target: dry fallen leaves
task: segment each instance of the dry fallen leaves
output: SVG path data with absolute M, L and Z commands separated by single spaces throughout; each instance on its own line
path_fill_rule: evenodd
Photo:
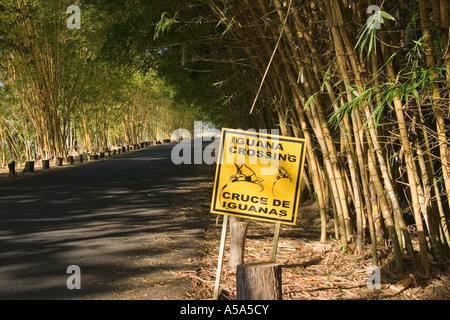
M 419 273 L 411 273 L 406 277 L 396 271 L 390 248 L 383 246 L 379 246 L 379 254 L 383 257 L 380 264 L 381 270 L 381 289 L 371 289 L 367 288 L 368 268 L 371 264 L 371 256 L 369 244 L 361 255 L 350 254 L 341 252 L 336 241 L 330 240 L 325 244 L 319 243 L 320 230 L 314 205 L 302 207 L 307 211 L 308 215 L 302 214 L 299 223 L 294 227 L 283 226 L 280 237 L 277 254 L 277 262 L 283 266 L 283 299 L 288 300 L 375 299 L 450 299 L 450 279 L 445 275 L 450 265 L 443 265 L 441 271 L 436 272 L 432 279 Z M 201 261 L 201 267 L 197 274 L 190 273 L 182 276 L 190 278 L 194 286 L 186 298 L 191 299 L 211 299 L 213 294 L 216 272 L 221 226 L 216 224 L 216 218 L 212 216 L 210 226 L 206 236 L 207 243 L 205 249 L 205 254 Z M 262 262 L 270 260 L 274 225 L 250 221 L 246 241 L 246 248 L 244 263 Z M 235 299 L 236 295 L 235 287 L 235 273 L 228 267 L 229 239 L 227 238 L 221 282 L 222 299 Z

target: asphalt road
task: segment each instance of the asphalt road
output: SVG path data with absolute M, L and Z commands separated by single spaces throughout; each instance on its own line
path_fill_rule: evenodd
M 206 170 L 198 165 L 173 165 L 170 156 L 173 144 L 155 146 L 107 159 L 60 169 L 51 169 L 47 172 L 11 182 L 0 184 L 0 299 L 181 299 L 189 286 L 188 281 L 179 278 L 180 272 L 190 272 L 196 268 L 204 232 L 212 176 L 210 168 Z M 72 273 L 67 273 L 67 268 L 74 264 L 80 268 L 80 289 L 68 289 L 67 282 L 76 284 Z

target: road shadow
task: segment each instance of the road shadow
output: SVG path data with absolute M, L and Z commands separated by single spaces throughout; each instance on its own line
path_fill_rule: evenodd
M 176 271 L 195 269 L 195 262 L 199 254 L 205 226 L 203 217 L 205 206 L 198 201 L 205 201 L 213 175 L 210 170 L 198 170 L 198 166 L 188 165 L 174 165 L 170 160 L 171 144 L 146 149 L 119 158 L 96 162 L 86 166 L 73 167 L 7 183 L 0 186 L 0 299 L 92 299 L 127 298 L 116 292 L 148 290 L 144 296 L 150 299 L 158 299 L 171 294 L 171 290 L 158 293 L 150 288 L 165 280 L 176 281 Z M 68 290 L 66 283 L 69 276 L 66 272 L 69 265 L 78 265 L 81 270 L 81 289 Z M 185 208 L 185 201 L 192 197 L 198 205 Z M 180 295 L 166 298 L 180 298 Z

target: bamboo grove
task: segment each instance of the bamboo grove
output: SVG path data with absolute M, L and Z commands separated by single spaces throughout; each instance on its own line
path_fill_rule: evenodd
M 67 152 L 76 144 L 101 148 L 112 142 L 155 134 L 155 122 L 161 124 L 169 111 L 160 106 L 171 104 L 170 117 L 185 122 L 177 127 L 186 127 L 192 116 L 186 115 L 198 109 L 217 124 L 246 129 L 280 129 L 283 135 L 300 137 L 307 140 L 305 188 L 320 210 L 322 243 L 331 238 L 338 239 L 343 251 L 362 255 L 371 247 L 372 264 L 378 264 L 377 243 L 389 243 L 397 269 L 420 268 L 429 274 L 433 263 L 450 258 L 450 237 L 448 226 L 450 215 L 450 152 L 448 148 L 450 115 L 449 98 L 450 69 L 449 0 L 366 0 L 84 0 L 82 32 L 55 27 L 65 23 L 64 9 L 70 4 L 62 1 L 45 1 L 50 12 L 64 12 L 37 19 L 44 12 L 30 5 L 40 1 L 2 1 L 2 22 L 1 80 L 5 85 L 1 86 L 0 141 L 3 156 L 10 154 L 42 157 Z M 45 27 L 50 31 L 45 33 L 36 31 Z
M 1 166 L 5 167 L 10 160 L 21 164 L 28 160 L 52 159 L 78 153 L 94 153 L 113 147 L 169 137 L 169 130 L 188 125 L 195 120 L 172 100 L 173 91 L 151 70 L 141 74 L 132 68 L 103 59 L 102 46 L 110 17 L 87 5 L 82 6 L 80 29 L 71 29 L 66 25 L 71 13 L 66 10 L 73 3 L 64 0 L 46 1 L 9 0 L 0 2 L 0 142 Z
M 330 237 L 338 239 L 342 250 L 362 255 L 366 245 L 371 246 L 372 264 L 378 264 L 377 243 L 389 242 L 397 269 L 404 271 L 408 267 L 419 267 L 429 274 L 432 262 L 447 260 L 450 253 L 450 237 L 448 226 L 450 207 L 450 151 L 448 147 L 450 57 L 449 26 L 449 4 L 447 0 L 415 1 L 293 0 L 208 0 L 197 3 L 204 10 L 196 25 L 210 24 L 216 34 L 212 47 L 217 50 L 204 50 L 201 56 L 198 49 L 181 44 L 180 56 L 183 63 L 197 60 L 214 61 L 217 66 L 214 85 L 221 93 L 228 112 L 234 115 L 235 125 L 254 129 L 280 127 L 282 134 L 306 139 L 308 144 L 306 186 L 320 208 L 322 228 L 321 241 L 325 242 Z M 161 15 L 158 32 L 172 34 L 170 27 L 181 29 L 194 21 L 185 22 L 181 6 Z M 328 221 L 333 223 L 333 232 L 327 232 Z
M 356 252 L 361 254 L 366 239 L 373 245 L 373 263 L 377 264 L 376 243 L 388 238 L 392 246 L 397 267 L 401 270 L 405 269 L 404 254 L 415 263 L 419 261 L 427 273 L 430 269 L 430 259 L 441 260 L 449 256 L 450 239 L 447 223 L 449 210 L 450 180 L 447 124 L 449 119 L 448 80 L 450 68 L 448 1 L 382 1 L 375 13 L 366 10 L 374 3 L 368 1 L 334 0 L 317 1 L 245 0 L 246 7 L 229 1 L 226 16 L 217 4 L 211 3 L 233 37 L 243 45 L 252 66 L 261 72 L 254 74 L 257 85 L 279 39 L 279 43 L 264 86 L 266 99 L 271 98 L 283 134 L 306 138 L 309 150 L 307 157 L 308 179 L 320 209 L 322 220 L 322 241 L 326 240 L 327 213 L 332 209 L 335 235 L 345 251 L 351 242 L 356 244 Z M 418 247 L 414 245 L 405 218 L 412 215 Z

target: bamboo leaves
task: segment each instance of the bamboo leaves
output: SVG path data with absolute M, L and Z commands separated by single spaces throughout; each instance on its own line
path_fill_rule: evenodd
M 178 13 L 175 13 L 173 17 L 168 17 L 167 18 L 168 14 L 167 12 L 163 12 L 161 16 L 160 20 L 156 25 L 154 37 L 154 39 L 157 39 L 160 35 L 161 34 L 169 31 L 170 27 L 177 23 L 178 23 L 177 18 Z
M 144 77 L 136 71 L 135 66 L 124 65 L 112 59 L 117 48 L 110 49 L 112 44 L 105 41 L 114 32 L 109 26 L 118 26 L 117 15 L 107 14 L 87 1 L 83 3 L 83 25 L 75 32 L 67 28 L 66 20 L 71 3 L 65 0 L 28 2 L 20 1 L 0 1 L 2 9 L 0 20 L 0 54 L 2 59 L 0 74 L 1 91 L 8 89 L 10 98 L 1 97 L 0 105 L 5 107 L 5 112 L 0 111 L 0 149 L 3 167 L 9 160 L 15 160 L 19 165 L 26 160 L 50 159 L 79 153 L 104 151 L 118 144 L 133 144 L 143 141 L 166 138 L 170 127 L 179 127 L 179 123 L 184 122 L 184 126 L 193 121 L 193 116 L 185 115 L 183 109 L 173 103 L 173 89 L 158 78 L 154 70 L 146 70 Z M 158 26 L 158 32 L 166 32 L 178 17 L 169 18 L 167 14 L 162 14 L 162 21 Z M 142 6 L 129 6 L 124 16 L 132 20 L 144 12 Z M 143 60 L 147 61 L 153 57 L 152 52 L 148 49 Z M 134 55 L 128 51 L 125 55 Z
M 374 12 L 367 20 L 366 24 L 361 28 L 361 33 L 355 46 L 355 50 L 359 48 L 360 53 L 362 54 L 365 48 L 367 51 L 367 56 L 369 56 L 373 51 L 376 55 L 376 36 L 377 30 L 379 30 L 384 22 L 384 19 L 387 19 L 395 21 L 395 18 L 387 12 L 381 10 L 378 6 L 373 5 L 368 7 L 367 12 L 369 13 Z M 367 48 L 365 47 L 367 43 Z
M 361 1 L 307 1 L 293 4 L 291 16 L 283 26 L 288 9 L 281 1 L 246 0 L 247 11 L 237 10 L 237 2 L 210 1 L 220 23 L 233 20 L 234 25 L 224 37 L 236 46 L 241 45 L 253 69 L 245 69 L 258 79 L 266 68 L 264 63 L 272 54 L 274 70 L 264 75 L 271 88 L 267 88 L 267 97 L 262 89 L 259 99 L 275 101 L 278 124 L 294 128 L 293 133 L 311 140 L 310 156 L 307 160 L 314 183 L 314 196 L 322 210 L 328 205 L 331 211 L 336 235 L 345 251 L 355 238 L 360 253 L 364 237 L 363 230 L 370 229 L 374 261 L 377 261 L 375 232 L 387 226 L 386 232 L 378 236 L 390 238 L 398 269 L 404 270 L 406 266 L 403 260 L 404 251 L 415 261 L 415 250 L 419 250 L 425 270 L 429 270 L 426 232 L 434 247 L 450 247 L 444 237 L 438 240 L 438 229 L 445 230 L 446 224 L 432 224 L 447 213 L 442 213 L 442 181 L 447 181 L 434 171 L 434 185 L 428 175 L 440 161 L 436 155 L 436 135 L 440 134 L 440 144 L 444 144 L 443 114 L 438 112 L 448 101 L 448 89 L 445 83 L 447 68 L 440 65 L 431 65 L 430 46 L 441 51 L 433 57 L 443 56 L 445 46 L 437 40 L 434 44 L 418 30 L 420 22 L 416 4 L 421 4 L 421 16 L 427 14 L 425 0 L 399 6 L 394 1 L 383 1 L 383 9 L 374 5 L 365 8 Z M 414 214 L 419 237 L 418 247 L 414 247 L 401 211 L 409 208 Z M 234 93 L 239 91 L 240 82 L 230 82 L 220 88 L 226 92 L 228 87 Z M 376 187 L 377 205 L 372 202 L 368 183 Z M 440 133 L 433 129 L 432 118 L 438 115 Z M 276 56 L 271 49 L 276 45 L 282 31 L 283 37 Z M 434 113 L 424 107 L 434 100 Z M 227 4 L 226 21 L 220 7 Z M 430 218 L 433 208 L 441 208 L 433 214 L 436 218 Z M 430 222 L 423 226 L 421 217 Z M 290 108 L 289 101 L 294 101 L 295 108 Z M 427 137 L 425 143 L 420 142 L 423 135 Z M 370 15 L 367 20 L 362 11 Z M 259 36 L 253 38 L 251 30 Z M 440 10 L 438 6 L 433 6 L 433 10 Z M 313 21 L 325 21 L 319 25 Z M 417 122 L 419 114 L 423 121 Z M 440 12 L 433 12 L 435 18 Z

